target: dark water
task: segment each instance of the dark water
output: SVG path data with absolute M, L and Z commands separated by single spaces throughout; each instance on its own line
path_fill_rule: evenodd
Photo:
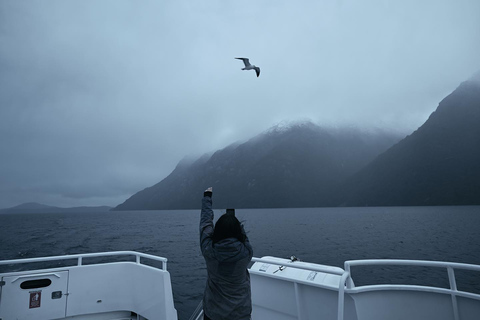
M 434 260 L 480 264 L 480 206 L 468 207 L 404 207 L 382 208 L 330 208 L 237 210 L 237 217 L 245 222 L 245 226 L 257 257 L 268 255 L 282 257 L 296 256 L 303 261 L 343 267 L 344 260 L 380 258 Z M 190 211 L 140 211 L 73 214 L 34 214 L 0 215 L 0 260 L 70 254 L 111 251 L 132 250 L 167 257 L 169 261 L 168 268 L 171 275 L 176 309 L 180 319 L 188 319 L 202 297 L 206 276 L 205 264 L 200 252 L 198 242 L 199 210 Z M 388 283 L 399 282 L 403 283 L 448 286 L 447 271 L 438 269 L 394 267 L 360 267 L 353 270 L 353 277 L 356 284 Z M 480 273 L 456 272 L 459 289 L 480 292 Z M 216 219 L 221 214 L 221 210 L 215 210 Z

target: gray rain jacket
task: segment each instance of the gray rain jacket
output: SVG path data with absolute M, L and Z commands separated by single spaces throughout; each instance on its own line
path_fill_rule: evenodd
M 253 256 L 253 250 L 247 237 L 244 244 L 235 238 L 227 238 L 213 244 L 212 239 L 214 227 L 213 221 L 212 198 L 206 195 L 202 200 L 202 206 L 200 224 L 200 245 L 202 253 L 206 261 L 208 277 L 203 300 L 203 308 L 206 315 L 213 320 L 246 320 L 250 319 L 252 308 L 251 301 L 250 278 L 247 268 Z M 242 231 L 245 232 L 242 225 Z

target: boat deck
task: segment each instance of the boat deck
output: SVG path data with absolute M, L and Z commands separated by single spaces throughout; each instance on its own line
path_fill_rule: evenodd
M 253 258 L 253 264 L 250 268 L 253 310 L 252 319 L 270 320 L 315 319 L 348 320 L 422 320 L 426 319 L 445 320 L 480 320 L 480 294 L 458 290 L 455 275 L 456 270 L 480 271 L 480 266 L 460 263 L 408 260 L 357 260 L 345 262 L 344 269 L 335 267 L 273 257 Z M 70 319 L 91 320 L 136 319 L 177 320 L 177 313 L 174 307 L 170 275 L 167 270 L 167 258 L 129 251 L 98 253 L 0 261 L 0 265 L 16 266 L 44 262 L 60 264 L 70 261 L 70 266 L 0 273 L 0 320 L 21 319 Z M 355 286 L 351 273 L 352 267 L 373 266 L 418 266 L 444 269 L 449 283 L 449 288 L 400 284 L 392 285 L 369 285 Z M 104 261 L 114 257 L 128 257 L 131 261 Z M 200 308 L 190 319 L 202 319 L 202 312 Z

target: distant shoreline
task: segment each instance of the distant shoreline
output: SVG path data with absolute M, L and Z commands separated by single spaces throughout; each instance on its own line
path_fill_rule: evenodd
M 10 208 L 0 209 L 0 214 L 25 214 L 48 213 L 71 213 L 94 212 L 107 212 L 113 208 L 109 206 L 89 206 L 71 207 L 65 208 L 53 206 L 50 206 L 38 203 L 31 202 L 18 205 Z

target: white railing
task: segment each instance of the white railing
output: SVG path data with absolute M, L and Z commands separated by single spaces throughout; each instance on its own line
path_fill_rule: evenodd
M 83 266 L 83 259 L 86 258 L 106 257 L 111 256 L 134 256 L 136 259 L 136 264 L 141 264 L 141 258 L 162 262 L 162 270 L 167 272 L 167 258 L 159 257 L 152 255 L 137 252 L 133 251 L 116 251 L 114 252 L 91 253 L 85 254 L 77 254 L 71 255 L 55 256 L 35 258 L 31 258 L 10 260 L 6 260 L 0 261 L 0 265 L 6 265 L 21 264 L 41 262 L 52 261 L 68 260 L 77 259 L 77 266 Z
M 338 307 L 337 320 L 344 320 L 344 315 L 345 291 L 350 292 L 396 289 L 411 290 L 426 290 L 428 287 L 428 291 L 442 293 L 451 295 L 454 312 L 454 319 L 459 320 L 458 306 L 456 297 L 460 295 L 466 297 L 480 300 L 480 295 L 461 291 L 458 291 L 455 276 L 454 270 L 459 269 L 475 271 L 480 271 L 480 266 L 476 265 L 459 263 L 430 261 L 412 260 L 356 260 L 346 261 L 344 271 L 339 268 L 337 270 L 324 266 L 310 266 L 303 264 L 288 263 L 287 264 L 274 260 L 258 258 L 253 258 L 252 262 L 259 262 L 299 269 L 326 273 L 341 276 L 338 288 Z M 354 287 L 351 275 L 351 267 L 356 266 L 378 266 L 380 265 L 418 266 L 421 267 L 438 267 L 447 269 L 450 286 L 450 289 L 431 287 L 407 285 L 386 285 L 364 286 Z
M 447 270 L 450 289 L 432 287 L 428 287 L 429 291 L 439 293 L 450 294 L 452 299 L 452 304 L 454 312 L 454 320 L 460 320 L 457 301 L 457 296 L 463 296 L 475 299 L 480 300 L 480 295 L 461 291 L 458 291 L 456 281 L 454 269 L 458 269 L 476 271 L 480 272 L 480 266 L 476 265 L 459 263 L 433 261 L 411 260 L 386 260 L 353 260 L 345 262 L 345 272 L 349 274 L 351 273 L 351 267 L 356 266 L 373 266 L 388 265 L 405 266 L 428 267 L 444 268 Z M 404 289 L 425 290 L 426 286 L 400 285 L 370 285 L 355 287 L 354 286 L 350 276 L 346 280 L 347 290 L 355 288 L 358 291 L 370 291 L 384 289 Z
M 285 266 L 289 268 L 294 268 L 304 270 L 319 272 L 335 275 L 341 276 L 339 283 L 338 292 L 338 307 L 337 320 L 343 320 L 344 316 L 344 297 L 345 283 L 350 276 L 350 273 L 341 269 L 337 267 L 317 266 L 311 266 L 304 263 L 298 262 L 292 262 L 287 264 L 274 260 L 263 258 L 256 258 L 252 258 L 252 262 L 258 262 L 271 264 L 281 266 Z M 295 289 L 295 295 L 297 300 L 297 304 L 299 304 L 298 286 L 296 281 L 294 281 Z

